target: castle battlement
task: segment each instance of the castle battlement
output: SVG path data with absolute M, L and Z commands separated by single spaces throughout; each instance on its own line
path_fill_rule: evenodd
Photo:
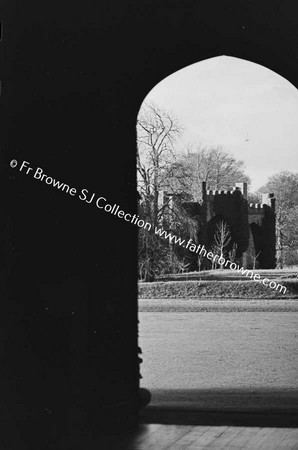
M 232 191 L 225 191 L 221 190 L 223 191 L 213 190 L 208 190 L 207 192 L 207 196 L 211 196 L 213 197 L 215 195 L 228 195 L 226 194 L 230 195 L 234 192 Z
M 249 208 L 253 209 L 257 209 L 264 208 L 264 206 L 269 206 L 266 204 L 259 203 L 253 204 L 255 203 L 250 203 L 249 206 Z
M 207 248 L 211 246 L 214 238 L 214 228 L 218 221 L 223 220 L 227 222 L 233 239 L 237 245 L 237 249 L 242 266 L 250 268 L 256 261 L 251 259 L 251 254 L 259 255 L 257 262 L 260 268 L 275 268 L 275 201 L 274 194 L 270 193 L 263 193 L 261 198 L 258 203 L 248 203 L 247 182 L 237 183 L 229 190 L 211 190 L 209 185 L 207 189 L 207 182 L 202 182 L 202 202 L 197 202 L 191 201 L 182 203 L 188 215 L 197 221 L 198 225 L 198 238 Z M 175 203 L 175 195 L 164 191 L 159 191 L 158 202 L 158 206 L 162 214 L 167 213 L 171 219 L 171 212 Z M 195 271 L 198 266 L 196 261 L 192 262 Z
M 203 197 L 205 196 L 206 200 L 212 201 L 214 197 L 214 196 L 221 195 L 221 196 L 226 195 L 230 196 L 236 192 L 240 192 L 243 196 L 244 199 L 247 199 L 247 184 L 246 182 L 242 183 L 235 183 L 235 184 L 232 188 L 232 190 L 211 190 L 206 188 L 206 182 L 202 182 Z
M 269 206 L 264 204 L 258 203 L 255 204 L 251 203 L 248 207 L 248 213 L 249 215 L 254 214 L 259 214 L 264 215 L 265 213 L 265 208 L 263 207 Z

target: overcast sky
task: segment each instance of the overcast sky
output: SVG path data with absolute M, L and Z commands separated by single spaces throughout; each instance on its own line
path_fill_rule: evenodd
M 163 80 L 152 89 L 146 98 L 171 111 L 179 118 L 185 129 L 183 139 L 186 143 L 196 142 L 207 147 L 220 145 L 238 159 L 244 160 L 247 172 L 253 182 L 250 190 L 254 191 L 266 182 L 269 176 L 282 170 L 298 171 L 298 91 L 290 82 L 263 66 L 233 57 L 219 56 L 187 67 L 171 75 Z

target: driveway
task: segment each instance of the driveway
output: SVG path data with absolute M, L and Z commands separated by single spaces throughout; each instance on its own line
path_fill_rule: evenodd
M 290 410 L 298 408 L 298 312 L 262 312 L 258 311 L 226 312 L 140 312 L 140 345 L 143 351 L 143 361 L 141 371 L 143 377 L 141 385 L 153 392 L 151 405 L 180 406 L 191 408 L 215 409 L 224 407 L 235 409 L 270 409 L 275 408 Z

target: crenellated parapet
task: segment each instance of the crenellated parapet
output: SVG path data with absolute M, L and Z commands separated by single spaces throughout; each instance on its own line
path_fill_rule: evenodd
M 262 203 L 250 203 L 248 206 L 248 214 L 251 215 L 255 215 L 257 214 L 264 215 L 269 212 L 274 213 L 275 211 L 275 201 L 274 194 L 262 194 Z
M 265 205 L 260 203 L 257 203 L 253 204 L 255 203 L 251 203 L 250 202 L 249 207 L 255 209 L 263 208 Z
M 256 263 L 257 267 L 266 268 L 275 268 L 275 201 L 274 194 L 269 193 L 263 194 L 260 203 L 248 203 L 247 198 L 247 182 L 235 183 L 232 189 L 228 190 L 212 190 L 208 188 L 206 182 L 202 182 L 202 202 L 184 202 L 183 205 L 186 212 L 198 222 L 198 238 L 200 242 L 204 244 L 206 248 L 211 248 L 214 237 L 214 232 L 216 224 L 221 220 L 225 220 L 229 227 L 233 243 L 237 245 L 238 258 L 242 265 L 249 268 Z M 158 208 L 161 213 L 161 217 L 167 215 L 169 219 L 175 206 L 175 195 L 160 190 L 158 200 Z M 195 259 L 191 264 L 195 271 L 197 263 Z M 254 255 L 258 255 L 258 260 L 253 260 Z
M 248 206 L 248 213 L 255 214 L 259 214 L 257 213 L 264 214 L 264 209 L 265 208 L 269 206 L 259 203 L 253 204 L 255 203 L 250 203 Z
M 222 190 L 221 191 L 217 190 L 207 190 L 207 197 L 212 197 L 216 195 L 231 195 L 234 191 L 235 190 L 230 191 Z
M 220 195 L 220 196 L 227 195 L 231 195 L 235 193 L 236 192 L 240 192 L 245 200 L 246 198 L 247 200 L 247 184 L 246 182 L 242 183 L 237 183 L 233 186 L 232 190 L 211 190 L 206 188 L 206 183 L 204 182 L 202 187 L 203 189 L 203 197 L 205 193 L 205 195 L 208 200 L 208 198 L 212 200 L 215 196 Z

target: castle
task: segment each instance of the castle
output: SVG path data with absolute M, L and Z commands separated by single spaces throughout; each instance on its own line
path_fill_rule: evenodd
M 210 249 L 213 241 L 217 224 L 221 221 L 227 223 L 231 236 L 230 251 L 234 245 L 235 253 L 235 260 L 239 262 L 244 268 L 255 269 L 271 269 L 276 267 L 275 248 L 275 201 L 274 194 L 262 194 L 262 202 L 255 204 L 248 204 L 247 195 L 247 183 L 236 183 L 231 191 L 227 191 L 207 190 L 206 182 L 202 182 L 202 202 L 191 202 L 183 203 L 183 206 L 189 216 L 196 220 L 198 224 L 198 239 L 199 243 Z M 190 258 L 190 270 L 198 270 L 198 261 L 190 255 L 187 256 Z M 164 193 L 162 202 L 169 201 L 169 195 Z M 209 269 L 209 261 L 203 261 L 203 268 Z

